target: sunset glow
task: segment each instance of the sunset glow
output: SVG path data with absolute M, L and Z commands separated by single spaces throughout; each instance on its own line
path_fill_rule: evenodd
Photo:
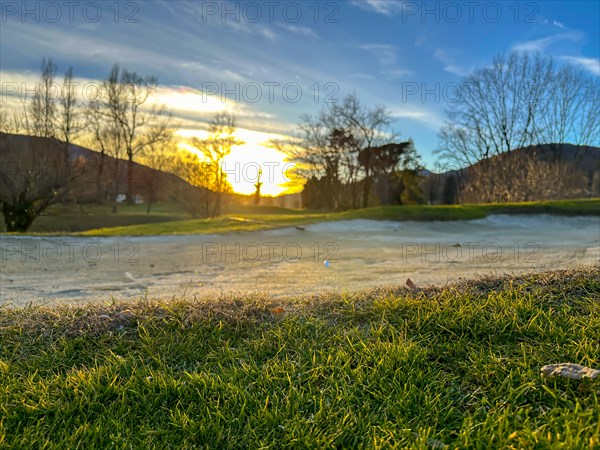
M 290 171 L 294 165 L 286 160 L 286 155 L 275 149 L 267 146 L 270 139 L 281 139 L 280 135 L 265 133 L 243 129 L 237 129 L 236 136 L 245 143 L 234 147 L 229 155 L 225 158 L 224 167 L 229 182 L 236 193 L 248 195 L 255 193 L 255 185 L 259 168 L 263 171 L 262 179 L 261 194 L 271 196 L 275 196 L 299 190 L 290 185 Z M 179 146 L 184 149 L 198 153 L 198 151 L 186 141 L 191 137 L 206 138 L 207 132 L 200 130 L 179 129 L 177 133 L 182 139 Z

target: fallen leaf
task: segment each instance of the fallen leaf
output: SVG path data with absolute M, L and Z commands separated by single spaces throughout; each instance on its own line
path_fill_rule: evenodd
M 549 377 L 558 375 L 572 379 L 577 379 L 588 378 L 592 379 L 600 377 L 600 370 L 592 369 L 578 364 L 570 363 L 562 363 L 556 364 L 546 365 L 541 368 L 541 371 L 544 375 Z
M 415 283 L 409 278 L 408 278 L 406 282 L 406 285 L 412 290 L 416 290 L 418 289 Z

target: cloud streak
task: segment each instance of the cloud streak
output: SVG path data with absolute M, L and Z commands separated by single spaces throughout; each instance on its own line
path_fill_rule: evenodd
M 395 46 L 383 44 L 366 44 L 360 46 L 360 49 L 367 51 L 376 57 L 379 63 L 381 74 L 389 80 L 393 80 L 407 76 L 413 75 L 413 71 L 400 66 L 397 61 L 397 49 Z
M 278 24 L 278 26 L 284 29 L 293 34 L 301 36 L 310 38 L 317 39 L 318 37 L 317 33 L 312 29 L 308 27 L 289 24 Z
M 449 73 L 462 77 L 467 75 L 469 71 L 465 68 L 457 64 L 454 59 L 451 55 L 449 51 L 441 48 L 439 48 L 434 51 L 433 57 L 444 65 L 444 70 Z
M 516 51 L 529 52 L 544 52 L 550 47 L 560 43 L 569 42 L 581 42 L 583 39 L 583 34 L 580 32 L 568 32 L 566 33 L 561 33 L 534 40 L 527 41 L 518 43 L 512 46 L 512 49 Z
M 401 11 L 403 7 L 403 3 L 399 0 L 352 0 L 351 3 L 352 5 L 362 9 L 368 11 L 387 16 L 393 16 Z
M 591 73 L 597 76 L 600 76 L 600 59 L 594 58 L 590 58 L 570 56 L 561 56 L 560 59 L 579 66 Z

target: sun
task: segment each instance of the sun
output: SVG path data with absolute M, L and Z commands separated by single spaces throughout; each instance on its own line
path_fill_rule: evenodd
M 229 182 L 236 193 L 245 194 L 254 194 L 259 171 L 262 171 L 261 182 L 261 194 L 273 196 L 281 195 L 287 189 L 284 185 L 289 181 L 288 172 L 294 165 L 285 161 L 285 156 L 277 150 L 260 145 L 245 144 L 233 148 L 231 153 L 225 158 L 224 167 Z
M 238 129 L 235 136 L 245 143 L 233 147 L 230 154 L 224 159 L 223 168 L 230 183 L 235 193 L 249 195 L 255 192 L 258 173 L 262 170 L 261 183 L 261 195 L 278 196 L 290 191 L 291 179 L 291 174 L 295 164 L 286 160 L 286 155 L 276 149 L 267 146 L 267 142 L 272 139 L 282 139 L 280 135 L 244 129 Z M 206 132 L 199 130 L 191 130 L 181 129 L 176 133 L 184 138 L 195 136 L 202 138 L 206 137 Z M 193 147 L 181 142 L 180 146 L 188 150 L 194 151 Z

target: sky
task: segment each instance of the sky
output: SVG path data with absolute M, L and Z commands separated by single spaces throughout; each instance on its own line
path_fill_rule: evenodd
M 203 134 L 208 120 L 219 110 L 235 113 L 244 145 L 236 148 L 228 162 L 232 170 L 254 163 L 284 167 L 284 156 L 266 146 L 269 139 L 293 136 L 302 114 L 315 114 L 329 102 L 334 102 L 353 92 L 368 106 L 385 105 L 394 117 L 394 126 L 401 139 L 412 138 L 425 166 L 435 169 L 438 132 L 445 119 L 445 109 L 451 104 L 451 86 L 473 70 L 489 64 L 496 53 L 514 50 L 536 51 L 579 66 L 594 76 L 600 76 L 600 1 L 550 1 L 546 2 L 480 1 L 435 2 L 370 0 L 320 1 L 260 1 L 238 2 L 210 1 L 30 2 L 1 0 L 0 51 L 1 107 L 18 108 L 33 88 L 43 57 L 52 57 L 58 66 L 59 77 L 71 65 L 82 86 L 103 80 L 115 62 L 142 75 L 157 75 L 160 85 L 152 101 L 166 104 L 172 111 L 182 138 Z M 242 181 L 234 185 L 239 192 L 253 191 L 251 169 L 235 175 Z M 265 182 L 264 193 L 275 194 L 282 192 L 282 171 Z

